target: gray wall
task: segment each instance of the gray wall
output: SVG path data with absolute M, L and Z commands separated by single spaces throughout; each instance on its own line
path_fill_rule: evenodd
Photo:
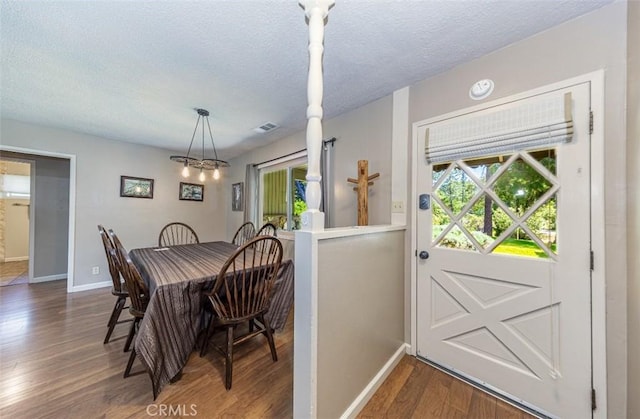
M 461 66 L 410 87 L 410 123 L 478 104 L 469 98 L 468 89 L 474 81 L 485 78 L 493 79 L 496 86 L 491 99 L 500 98 L 601 69 L 605 69 L 605 157 L 606 234 L 607 344 L 609 418 L 626 418 L 627 346 L 627 291 L 626 252 L 619 250 L 626 248 L 626 181 L 625 154 L 626 146 L 625 123 L 626 61 L 626 3 L 618 2 Z
M 628 77 L 627 92 L 627 156 L 628 230 L 628 311 L 628 380 L 629 408 L 627 417 L 632 418 L 640 417 L 640 382 L 640 363 L 637 358 L 640 353 L 640 184 L 640 1 L 631 1 L 628 5 L 628 43 L 627 48 L 628 56 L 627 73 Z
M 341 415 L 404 342 L 404 230 L 331 239 L 318 240 L 318 315 L 317 418 L 337 418 Z
M 327 121 L 324 125 L 325 137 L 336 137 L 333 166 L 333 184 L 331 189 L 333 198 L 331 213 L 333 227 L 357 226 L 357 194 L 353 189 L 354 185 L 346 181 L 348 177 L 357 178 L 357 160 L 368 160 L 368 170 L 370 175 L 379 171 L 380 177 L 374 180 L 374 185 L 369 188 L 368 204 L 369 212 L 369 225 L 389 224 L 391 220 L 391 158 L 392 96 L 389 95 L 351 112 Z
M 131 144 L 64 130 L 23 123 L 18 121 L 2 119 L 0 129 L 2 145 L 49 152 L 62 153 L 76 156 L 75 254 L 74 270 L 76 286 L 109 281 L 107 264 L 96 226 L 100 223 L 116 232 L 127 248 L 143 247 L 156 245 L 159 230 L 170 221 L 183 221 L 189 223 L 196 231 L 202 241 L 225 239 L 228 193 L 224 193 L 226 172 L 223 170 L 221 182 L 205 181 L 204 202 L 179 201 L 178 194 L 181 166 L 169 160 L 171 152 L 157 148 Z M 120 198 L 119 191 L 121 174 L 155 179 L 154 199 Z M 91 275 L 92 266 L 100 266 L 100 275 Z
M 31 275 L 35 281 L 42 277 L 67 274 L 68 262 L 69 191 L 70 168 L 69 160 L 46 157 L 37 157 L 33 166 L 33 172 L 35 176 L 35 189 L 32 193 L 32 205 L 34 205 L 34 238 L 33 271 Z

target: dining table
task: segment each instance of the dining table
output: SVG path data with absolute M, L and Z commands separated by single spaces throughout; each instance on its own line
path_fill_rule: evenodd
M 154 400 L 166 384 L 178 380 L 181 372 L 194 348 L 202 326 L 200 323 L 205 291 L 211 289 L 222 266 L 227 260 L 238 249 L 237 245 L 222 241 L 160 247 L 137 248 L 130 251 L 129 256 L 149 288 L 150 300 L 134 340 L 134 350 L 149 374 L 152 382 Z M 294 270 L 292 259 L 287 259 L 282 262 L 272 293 L 269 311 L 265 315 L 272 329 L 278 331 L 283 329 L 293 303 L 294 284 L 293 277 Z

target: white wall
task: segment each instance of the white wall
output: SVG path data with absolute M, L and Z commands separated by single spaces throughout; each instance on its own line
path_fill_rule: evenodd
M 62 153 L 76 156 L 76 187 L 75 226 L 75 262 L 73 267 L 76 286 L 89 286 L 96 283 L 110 281 L 104 252 L 98 235 L 97 224 L 114 229 L 126 247 L 131 248 L 155 245 L 161 228 L 170 221 L 183 221 L 193 226 L 202 241 L 221 240 L 225 238 L 226 211 L 228 198 L 224 184 L 226 174 L 223 170 L 221 182 L 215 184 L 210 180 L 205 183 L 204 202 L 182 201 L 178 199 L 181 166 L 169 160 L 170 152 L 166 150 L 121 142 L 59 129 L 29 124 L 13 120 L 2 119 L 0 130 L 3 146 L 19 147 L 25 149 Z M 119 193 L 121 174 L 155 179 L 154 199 L 120 198 Z M 100 275 L 91 275 L 92 266 L 100 266 Z
M 480 58 L 410 87 L 410 122 L 418 121 L 477 104 L 468 97 L 468 90 L 472 83 L 483 78 L 492 78 L 496 86 L 491 99 L 500 98 L 601 69 L 605 69 L 605 132 L 606 152 L 603 157 L 605 166 L 606 255 L 607 321 L 608 412 L 610 418 L 622 418 L 626 416 L 627 346 L 627 316 L 626 309 L 627 291 L 626 252 L 620 250 L 626 248 L 627 241 L 626 226 L 625 110 L 626 70 L 626 2 L 618 2 Z M 596 255 L 596 261 L 601 260 L 602 255 Z

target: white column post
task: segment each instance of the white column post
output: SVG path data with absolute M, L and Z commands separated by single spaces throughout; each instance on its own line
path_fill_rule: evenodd
M 306 196 L 307 210 L 301 215 L 302 231 L 319 231 L 324 230 L 324 214 L 319 210 L 321 201 L 321 181 L 320 166 L 322 142 L 322 124 L 323 110 L 322 106 L 323 90 L 322 56 L 323 54 L 324 20 L 328 14 L 329 8 L 333 6 L 336 0 L 300 0 L 299 2 L 304 8 L 309 24 L 309 61 L 308 88 L 307 127 L 306 140 L 308 160 Z

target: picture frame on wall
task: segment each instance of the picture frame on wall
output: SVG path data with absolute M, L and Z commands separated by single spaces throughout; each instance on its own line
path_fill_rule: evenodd
M 200 184 L 196 184 L 190 183 L 180 182 L 179 193 L 179 200 L 198 201 L 203 201 L 204 191 L 204 185 Z
M 152 199 L 154 190 L 154 179 L 136 177 L 124 175 L 120 177 L 120 197 L 124 197 L 143 198 Z
M 243 189 L 244 183 L 242 182 L 232 184 L 232 211 L 243 211 L 244 196 L 243 198 L 244 193 Z

